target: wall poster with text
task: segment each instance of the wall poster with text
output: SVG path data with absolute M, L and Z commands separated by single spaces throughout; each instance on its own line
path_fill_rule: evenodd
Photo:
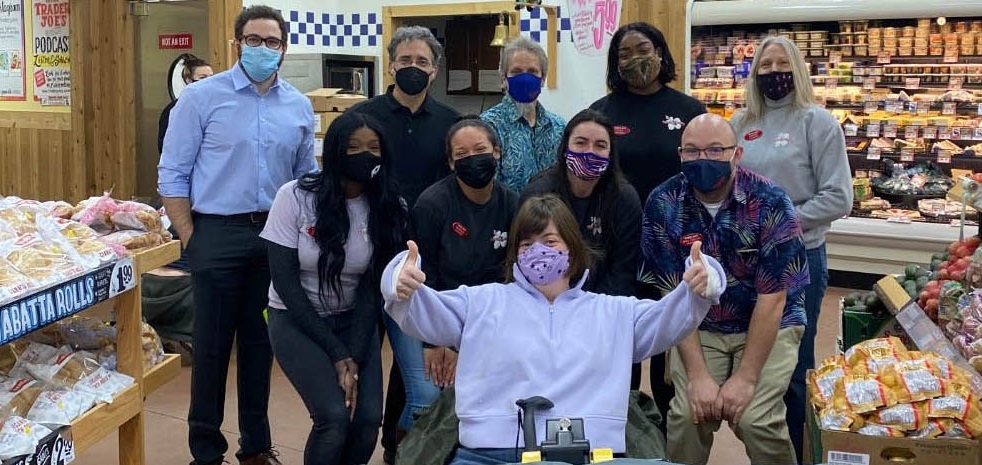
M 26 76 L 24 70 L 25 51 L 24 36 L 24 17 L 23 0 L 0 0 L 0 101 L 26 101 Z
M 570 8 L 573 42 L 578 53 L 590 56 L 595 56 L 605 54 L 611 39 L 618 27 L 622 0 L 567 0 Z
M 43 105 L 70 105 L 71 84 L 70 79 L 69 20 L 69 0 L 32 0 L 34 74 L 35 98 Z

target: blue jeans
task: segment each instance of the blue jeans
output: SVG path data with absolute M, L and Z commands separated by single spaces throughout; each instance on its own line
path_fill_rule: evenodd
M 806 383 L 806 372 L 815 367 L 815 340 L 818 322 L 823 300 L 828 284 L 828 273 L 826 251 L 825 244 L 807 251 L 807 259 L 809 268 L 810 282 L 805 292 L 805 308 L 807 320 L 804 333 L 800 344 L 798 362 L 788 390 L 784 398 L 787 409 L 786 419 L 790 435 L 797 457 L 798 463 L 802 463 L 802 457 L 805 415 L 805 408 L 807 400 Z
M 508 448 L 502 449 L 470 449 L 462 446 L 457 448 L 449 465 L 492 465 L 512 463 L 521 463 L 521 450 Z
M 406 395 L 406 404 L 398 423 L 398 428 L 404 431 L 411 430 L 414 420 L 414 414 L 429 405 L 439 396 L 441 389 L 425 378 L 423 351 L 423 343 L 404 333 L 394 320 L 387 313 L 384 317 L 390 343 L 405 385 Z

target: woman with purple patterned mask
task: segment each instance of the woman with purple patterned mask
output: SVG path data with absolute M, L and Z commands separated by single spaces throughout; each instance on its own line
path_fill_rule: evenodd
M 519 461 L 520 450 L 515 448 L 515 401 L 533 396 L 547 396 L 555 405 L 537 421 L 537 444 L 544 439 L 546 417 L 561 414 L 584 419 L 592 446 L 625 453 L 627 406 L 632 363 L 666 350 L 696 329 L 725 288 L 726 278 L 721 266 L 710 257 L 700 254 L 701 242 L 692 244 L 689 264 L 678 287 L 659 301 L 598 294 L 582 289 L 589 276 L 590 253 L 573 216 L 563 200 L 554 195 L 532 197 L 520 207 L 510 231 L 506 263 L 507 283 L 464 286 L 440 293 L 427 286 L 421 266 L 427 259 L 412 240 L 408 249 L 390 262 L 381 280 L 386 311 L 406 333 L 432 344 L 458 347 L 455 408 L 459 423 L 460 446 L 449 460 L 451 465 L 482 463 L 513 463 Z M 405 441 L 423 440 L 409 435 Z
M 572 118 L 565 128 L 556 159 L 552 167 L 532 179 L 522 193 L 519 203 L 534 195 L 556 194 L 571 210 L 581 235 L 590 249 L 597 252 L 590 257 L 590 276 L 584 286 L 585 290 L 604 294 L 629 296 L 634 294 L 634 282 L 639 256 L 641 203 L 635 190 L 626 181 L 620 171 L 615 143 L 614 129 L 605 116 L 593 110 L 583 110 Z

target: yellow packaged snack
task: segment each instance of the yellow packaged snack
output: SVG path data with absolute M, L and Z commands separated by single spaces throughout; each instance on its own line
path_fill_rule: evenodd
M 849 409 L 856 413 L 866 413 L 871 412 L 881 407 L 892 407 L 898 403 L 896 395 L 893 391 L 880 382 L 876 376 L 868 375 L 847 375 L 836 382 L 835 393 L 833 399 L 833 406 L 840 409 Z
M 881 368 L 905 359 L 908 350 L 899 339 L 894 337 L 867 340 L 857 344 L 847 350 L 845 357 L 851 369 L 860 373 L 867 372 L 873 374 L 879 374 Z
M 872 423 L 868 423 L 856 431 L 859 434 L 870 436 L 900 438 L 907 436 L 904 431 L 899 429 Z
M 940 396 L 943 394 L 942 382 L 929 367 L 925 360 L 907 360 L 888 365 L 881 369 L 880 378 L 881 382 L 893 390 L 897 396 L 899 402 L 904 403 L 918 402 Z
M 928 426 L 929 420 L 927 413 L 928 407 L 925 401 L 915 403 L 902 403 L 888 408 L 880 409 L 874 412 L 868 417 L 868 422 L 876 424 L 901 429 L 907 431 L 915 431 L 920 430 Z
M 922 428 L 908 434 L 908 437 L 916 439 L 931 439 L 942 436 L 944 433 L 944 428 L 941 420 L 935 419 L 931 419 L 924 428 Z M 949 419 L 944 421 L 950 421 Z
M 809 381 L 809 387 L 811 402 L 820 409 L 828 405 L 834 395 L 835 382 L 847 374 L 843 356 L 838 356 L 826 358 L 811 374 Z
M 972 404 L 977 402 L 967 386 L 957 383 L 945 383 L 943 396 L 932 399 L 929 402 L 928 416 L 931 418 L 949 418 L 957 420 L 963 420 L 969 415 Z
M 819 425 L 822 430 L 839 431 L 847 432 L 856 430 L 865 424 L 863 417 L 848 410 L 841 409 L 834 407 L 828 407 L 821 410 L 819 414 Z

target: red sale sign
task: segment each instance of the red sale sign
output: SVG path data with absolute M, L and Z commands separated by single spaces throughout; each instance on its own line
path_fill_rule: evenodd
M 174 49 L 193 49 L 193 43 L 192 34 L 188 33 L 182 33 L 180 34 L 162 34 L 158 36 L 158 41 L 159 49 L 163 50 Z

